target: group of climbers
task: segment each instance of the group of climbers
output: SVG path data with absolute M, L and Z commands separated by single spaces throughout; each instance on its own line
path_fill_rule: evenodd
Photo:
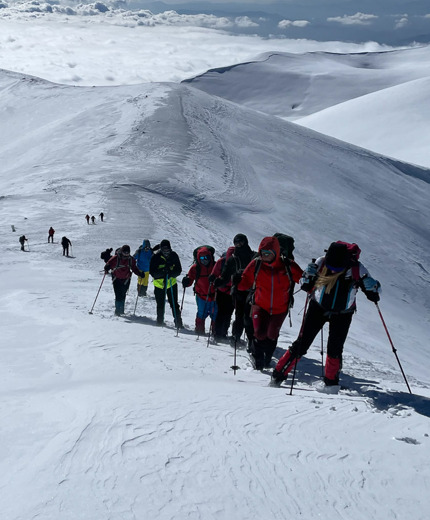
M 344 344 L 356 306 L 355 297 L 359 287 L 373 303 L 379 300 L 380 285 L 358 260 L 360 251 L 357 245 L 334 241 L 324 255 L 309 264 L 303 272 L 293 257 L 294 240 L 286 235 L 278 234 L 262 238 L 257 252 L 252 250 L 245 234 L 237 234 L 233 240 L 233 245 L 216 261 L 214 247 L 206 245 L 194 249 L 194 262 L 182 280 L 183 290 L 193 285 L 197 308 L 195 323 L 195 333 L 205 334 L 205 321 L 209 318 L 209 332 L 217 341 L 227 337 L 233 314 L 231 342 L 236 346 L 242 342 L 241 337 L 245 330 L 250 357 L 256 370 L 270 367 L 282 326 L 292 306 L 294 285 L 299 283 L 302 290 L 306 292 L 306 310 L 299 336 L 278 362 L 272 374 L 272 385 L 279 386 L 302 356 L 306 354 L 316 335 L 326 323 L 330 323 L 325 370 L 324 385 L 328 387 L 338 385 Z M 181 309 L 178 303 L 177 277 L 182 273 L 182 266 L 177 254 L 166 239 L 152 249 L 147 238 L 131 258 L 129 245 L 122 246 L 106 263 L 105 270 L 112 273 L 116 301 L 115 312 L 122 315 L 132 272 L 138 276 L 138 296 L 147 295 L 149 275 L 153 278 L 154 292 L 157 305 L 157 324 L 163 326 L 166 300 L 170 305 L 177 329 L 183 328 Z M 106 250 L 106 254 L 110 256 L 111 250 Z

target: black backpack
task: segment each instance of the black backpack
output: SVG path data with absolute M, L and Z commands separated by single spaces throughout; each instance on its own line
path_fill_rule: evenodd
M 294 238 L 288 235 L 280 233 L 274 233 L 273 237 L 277 238 L 280 245 L 281 251 L 281 255 L 285 258 L 290 260 L 294 260 L 293 251 L 295 247 L 294 244 Z
M 286 269 L 286 271 L 290 281 L 289 296 L 289 310 L 293 307 L 294 303 L 294 295 L 295 283 L 292 276 L 290 264 L 291 261 L 294 261 L 293 249 L 295 248 L 294 243 L 294 238 L 288 235 L 280 233 L 275 233 L 273 237 L 277 238 L 280 245 L 281 252 L 281 256 Z

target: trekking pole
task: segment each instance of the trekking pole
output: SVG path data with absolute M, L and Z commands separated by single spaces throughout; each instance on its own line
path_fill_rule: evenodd
M 164 280 L 164 295 L 163 314 L 163 327 L 164 325 L 164 321 L 166 304 L 167 290 L 168 278 L 168 274 L 167 271 Z
M 234 363 L 230 368 L 234 371 L 234 375 L 236 375 L 236 371 L 240 369 L 240 368 L 237 364 L 237 342 L 235 339 L 234 356 Z
M 185 295 L 186 287 L 183 287 L 183 294 L 181 304 L 180 310 L 182 314 L 182 312 L 184 303 L 184 299 Z
M 27 239 L 27 250 L 30 251 L 29 245 L 29 241 Z
M 211 320 L 211 322 L 208 333 L 207 348 L 209 347 L 210 342 L 211 332 L 213 329 L 213 321 L 211 315 L 209 315 L 209 317 Z M 208 295 L 207 299 L 208 299 L 210 291 L 212 284 L 212 282 L 209 283 Z M 215 308 L 212 308 L 212 315 L 213 313 L 213 309 Z M 204 314 L 205 316 L 205 313 Z
M 107 273 L 106 274 L 106 270 L 105 272 L 101 282 L 100 286 L 95 299 L 92 307 L 90 311 L 89 310 L 89 314 L 93 314 L 93 310 L 99 294 L 104 281 Z
M 298 339 L 300 340 L 302 338 L 303 334 L 305 320 L 309 298 L 309 294 L 307 294 L 304 310 L 303 315 L 303 317 Z M 294 367 L 291 385 L 290 390 L 290 394 L 288 395 L 292 395 L 293 387 L 296 373 L 296 369 L 298 361 L 300 357 L 300 348 L 294 361 Z
M 322 377 L 324 377 L 324 368 L 323 357 L 324 353 L 323 338 L 323 327 L 321 330 L 321 347 L 320 352 L 321 356 L 321 360 L 322 366 L 321 364 L 322 370 Z
M 137 306 L 139 295 L 139 290 L 136 297 L 136 300 L 134 308 L 133 316 L 135 316 L 135 314 Z
M 179 327 L 177 317 L 176 302 L 174 298 L 173 287 L 172 283 L 170 287 L 171 290 L 172 306 L 174 318 L 175 326 L 176 324 L 176 337 L 178 337 L 179 331 Z
M 376 301 L 375 304 L 378 310 L 379 315 L 386 332 L 394 354 L 396 358 L 407 387 L 410 394 L 412 394 L 412 392 L 407 380 L 406 376 L 404 372 L 398 356 L 396 348 L 394 346 L 393 342 L 389 333 L 383 317 L 378 304 Z

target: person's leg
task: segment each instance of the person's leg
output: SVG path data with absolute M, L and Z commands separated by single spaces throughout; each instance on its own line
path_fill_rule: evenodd
M 165 290 L 161 288 L 155 287 L 154 288 L 154 295 L 156 300 L 157 318 L 157 324 L 161 326 L 164 322 L 165 304 Z
M 251 355 L 254 357 L 255 369 L 260 370 L 264 368 L 264 359 L 265 345 L 267 337 L 267 333 L 270 317 L 269 313 L 256 305 L 252 305 L 251 310 L 251 314 L 253 326 L 253 330 L 254 330 L 252 343 L 250 345 Z
M 243 332 L 244 326 L 244 312 L 246 297 L 246 293 L 238 291 L 236 294 L 234 301 L 235 309 L 235 319 L 233 323 L 232 332 L 233 337 L 239 340 Z
M 314 339 L 327 320 L 324 310 L 315 302 L 311 300 L 306 314 L 301 332 L 298 337 L 287 351 L 281 358 L 276 366 L 272 377 L 276 379 L 286 379 L 287 375 L 293 368 L 296 360 L 296 364 L 302 356 L 306 354 Z
M 178 301 L 178 288 L 176 283 L 167 289 L 167 296 L 169 304 L 172 310 L 172 314 L 174 318 L 175 322 L 175 326 L 178 328 L 182 328 L 183 325 L 181 315 L 180 309 Z
M 339 381 L 339 374 L 342 367 L 342 357 L 344 344 L 347 336 L 352 319 L 353 313 L 345 313 L 343 314 L 333 315 L 329 320 L 329 334 L 327 344 L 327 354 L 325 366 L 325 375 L 324 380 L 327 385 L 337 385 Z

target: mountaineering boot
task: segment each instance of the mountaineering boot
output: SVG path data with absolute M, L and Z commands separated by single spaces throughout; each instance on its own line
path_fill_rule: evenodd
M 326 381 L 320 381 L 314 385 L 314 387 L 318 392 L 328 394 L 338 394 L 340 389 L 340 385 L 338 383 L 332 382 L 331 384 L 327 384 Z
M 284 379 L 283 378 L 282 374 L 281 374 L 275 369 L 274 369 L 271 376 L 271 380 L 269 384 L 269 386 L 276 387 L 280 387 Z
M 255 370 L 262 370 L 264 367 L 264 348 L 262 342 L 259 341 L 254 338 L 253 340 L 252 351 L 249 355 Z
M 175 327 L 178 329 L 182 329 L 183 327 L 183 323 L 181 315 L 179 315 L 174 319 Z
M 115 300 L 115 315 L 120 316 L 121 312 L 120 311 L 120 302 L 117 300 Z

